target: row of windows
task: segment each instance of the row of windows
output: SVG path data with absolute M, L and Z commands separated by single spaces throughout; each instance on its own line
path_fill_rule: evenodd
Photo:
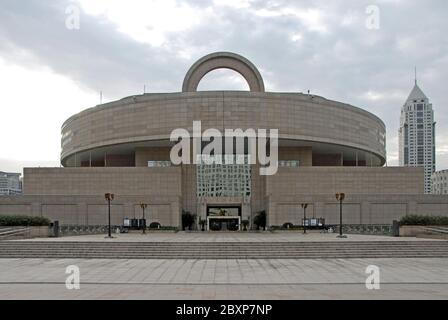
M 168 167 L 172 165 L 171 161 L 148 161 L 148 167 Z
M 279 160 L 278 162 L 278 166 L 281 167 L 299 167 L 300 165 L 300 164 L 299 160 Z
M 424 104 L 425 100 L 423 99 L 419 101 L 422 103 L 417 103 L 419 102 L 418 100 L 414 100 L 414 105 L 408 105 L 407 107 L 407 111 L 418 110 L 418 111 L 425 110 L 426 108 L 426 104 Z

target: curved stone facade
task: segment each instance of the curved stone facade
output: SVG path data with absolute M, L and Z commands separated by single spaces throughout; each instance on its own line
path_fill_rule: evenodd
M 67 160 L 77 153 L 102 147 L 135 142 L 169 140 L 170 134 L 175 128 L 185 128 L 191 132 L 193 120 L 202 120 L 202 130 L 210 128 L 225 129 L 248 128 L 279 129 L 279 140 L 292 140 L 323 143 L 335 146 L 347 147 L 363 151 L 374 155 L 376 166 L 384 164 L 386 152 L 385 147 L 385 125 L 381 120 L 372 114 L 356 107 L 315 96 L 291 93 L 263 93 L 222 91 L 212 92 L 177 93 L 167 94 L 149 94 L 130 97 L 86 110 L 68 119 L 62 127 L 62 147 L 61 160 L 63 165 L 67 165 Z

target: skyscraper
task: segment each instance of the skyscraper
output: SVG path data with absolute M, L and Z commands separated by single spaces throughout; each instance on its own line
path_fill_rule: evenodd
M 425 193 L 431 193 L 431 176 L 435 169 L 435 131 L 434 112 L 432 106 L 427 97 L 419 87 L 416 78 L 415 84 L 401 111 L 400 127 L 399 132 L 399 162 L 401 166 L 424 167 L 425 177 L 424 189 Z

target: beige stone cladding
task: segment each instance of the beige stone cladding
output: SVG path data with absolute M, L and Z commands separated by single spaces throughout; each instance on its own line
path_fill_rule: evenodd
M 423 192 L 423 170 L 419 168 L 385 167 L 302 167 L 298 168 L 280 168 L 276 175 L 266 177 L 266 203 L 268 203 L 268 217 L 270 225 L 281 225 L 287 222 L 299 224 L 304 214 L 300 203 L 308 203 L 307 213 L 309 217 L 321 217 L 326 219 L 326 223 L 339 223 L 339 207 L 335 197 L 335 193 L 344 192 L 348 198 L 344 202 L 344 223 L 359 224 L 387 224 L 409 213 L 428 214 L 448 214 L 448 201 L 433 198 L 426 202 L 428 198 L 422 198 Z
M 343 224 L 392 224 L 393 220 L 398 220 L 402 217 L 408 214 L 429 215 L 437 215 L 448 216 L 448 197 L 420 194 L 416 195 L 396 194 L 347 194 L 342 206 L 343 210 Z M 268 224 L 280 226 L 287 222 L 300 225 L 303 214 L 302 203 L 308 203 L 308 207 L 306 213 L 308 217 L 324 218 L 327 224 L 339 224 L 339 203 L 335 198 L 334 194 L 309 195 L 300 194 L 296 195 L 271 195 L 267 197 L 266 202 L 268 205 Z
M 58 220 L 61 224 L 68 225 L 107 225 L 108 221 L 108 207 L 103 195 L 87 196 L 39 195 L 21 195 L 23 196 L 0 197 L 0 215 L 11 215 L 9 214 L 22 215 L 43 216 L 53 220 Z M 143 202 L 148 204 L 145 214 L 148 222 L 158 222 L 163 226 L 180 226 L 181 205 L 179 195 L 161 196 L 157 195 L 127 196 L 117 195 L 111 205 L 111 223 L 115 225 L 123 225 L 123 218 L 142 218 L 142 211 L 139 204 Z
M 65 224 L 86 224 L 93 225 L 106 223 L 105 218 L 107 208 L 105 204 L 104 193 L 109 192 L 114 193 L 116 197 L 111 206 L 112 218 L 112 223 L 121 224 L 124 217 L 141 217 L 142 213 L 139 203 L 144 202 L 150 204 L 147 211 L 152 221 L 156 221 L 167 226 L 178 226 L 181 209 L 181 167 L 150 168 L 146 167 L 131 167 L 129 168 L 25 168 L 24 189 L 25 196 L 8 199 L 4 198 L 0 199 L 0 214 L 24 214 L 41 215 Z
M 424 192 L 423 181 L 423 171 L 421 168 L 401 167 L 304 167 L 294 168 L 280 167 L 275 175 L 266 177 L 266 195 L 285 195 L 308 194 L 334 194 L 337 192 L 344 192 L 348 194 L 421 194 Z
M 170 195 L 181 196 L 181 167 L 158 167 L 152 168 L 144 167 L 108 167 L 86 168 L 24 168 L 24 195 L 103 195 L 107 192 L 111 192 L 118 195 Z
M 102 147 L 135 142 L 168 140 L 172 131 L 178 128 L 186 128 L 191 134 L 193 121 L 202 121 L 202 129 L 215 128 L 222 132 L 226 129 L 279 129 L 279 139 L 309 141 L 344 146 L 368 152 L 376 156 L 375 166 L 385 162 L 385 125 L 379 118 L 370 113 L 359 108 L 320 97 L 296 93 L 271 93 L 220 91 L 205 92 L 172 93 L 166 94 L 148 94 L 126 98 L 88 109 L 69 118 L 62 126 L 62 147 L 61 160 L 64 165 L 72 166 L 77 154 Z

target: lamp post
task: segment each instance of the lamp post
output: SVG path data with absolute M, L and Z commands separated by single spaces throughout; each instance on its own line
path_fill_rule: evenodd
M 339 234 L 338 238 L 345 238 L 347 237 L 343 235 L 342 224 L 342 203 L 345 198 L 345 193 L 336 193 L 336 198 L 339 202 L 340 208 L 340 224 L 339 229 L 340 227 Z
M 140 206 L 142 208 L 143 214 L 143 228 L 142 226 L 143 232 L 141 233 L 145 234 L 146 228 L 145 213 L 145 209 L 147 208 L 147 204 L 145 203 L 141 203 Z
M 302 203 L 301 205 L 303 209 L 303 234 L 306 234 L 306 209 L 308 205 L 307 203 Z
M 111 202 L 114 198 L 114 194 L 112 193 L 106 193 L 105 196 L 105 198 L 108 202 L 108 237 L 111 238 L 112 238 L 111 233 Z

